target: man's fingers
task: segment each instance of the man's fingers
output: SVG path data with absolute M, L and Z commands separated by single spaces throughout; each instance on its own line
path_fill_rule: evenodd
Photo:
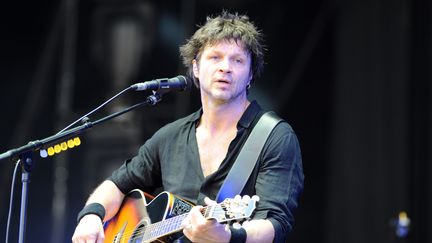
M 103 243 L 105 238 L 104 233 L 105 232 L 101 231 L 98 236 L 97 241 L 96 243 Z
M 209 199 L 211 198 L 206 197 L 205 196 L 204 201 L 206 204 L 206 205 L 211 206 L 212 205 L 216 205 L 217 204 L 216 201 Z

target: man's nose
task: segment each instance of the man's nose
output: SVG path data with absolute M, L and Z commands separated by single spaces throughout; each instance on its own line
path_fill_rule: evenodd
M 232 71 L 232 67 L 231 62 L 228 58 L 224 58 L 219 64 L 219 71 L 222 72 L 231 73 Z

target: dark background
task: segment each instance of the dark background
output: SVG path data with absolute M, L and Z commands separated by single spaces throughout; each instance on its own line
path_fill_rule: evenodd
M 178 56 L 178 48 L 193 32 L 198 24 L 204 24 L 206 16 L 220 13 L 222 9 L 248 14 L 265 35 L 267 49 L 264 75 L 254 83 L 250 96 L 259 100 L 264 107 L 275 110 L 293 126 L 301 142 L 305 177 L 305 189 L 296 212 L 296 224 L 287 242 L 359 242 L 432 242 L 431 120 L 432 42 L 432 3 L 428 0 L 369 0 L 243 1 L 239 0 L 183 1 L 42 0 L 38 1 L 10 1 L 2 3 L 0 55 L 0 84 L 1 95 L 0 152 L 52 135 L 121 90 L 136 82 L 186 73 Z M 197 109 L 199 105 L 198 91 L 167 94 L 158 106 L 141 108 L 120 118 L 96 127 L 81 136 L 82 146 L 46 159 L 39 158 L 31 174 L 28 203 L 27 242 L 69 242 L 75 226 L 75 218 L 92 189 L 127 157 L 132 156 L 137 147 L 158 128 Z M 14 163 L 9 161 L 0 161 L 0 242 L 4 238 Z M 129 93 L 91 117 L 93 121 L 120 108 L 144 100 L 147 93 Z M 9 242 L 17 242 L 18 235 L 21 176 L 18 169 Z M 407 212 L 410 219 L 410 231 L 406 238 L 397 238 L 392 223 L 401 211 Z

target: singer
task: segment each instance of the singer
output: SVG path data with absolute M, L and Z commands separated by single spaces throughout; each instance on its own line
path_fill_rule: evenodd
M 271 132 L 262 149 L 253 170 L 240 195 L 258 195 L 260 199 L 250 219 L 234 226 L 232 222 L 221 223 L 216 220 L 205 218 L 201 211 L 203 205 L 214 204 L 219 191 L 244 144 L 259 119 L 264 112 L 257 101 L 248 101 L 248 92 L 254 80 L 258 79 L 263 69 L 264 60 L 263 35 L 247 16 L 224 11 L 218 16 L 209 18 L 180 49 L 181 56 L 195 85 L 199 89 L 202 108 L 190 115 L 164 126 L 142 145 L 135 157 L 129 159 L 108 178 L 98 186 L 88 199 L 84 208 L 78 215 L 78 224 L 72 238 L 73 242 L 102 242 L 107 234 L 104 230 L 103 223 L 114 217 L 122 207 L 122 203 L 129 191 L 137 188 L 147 192 L 160 188 L 199 206 L 194 206 L 182 221 L 180 233 L 184 233 L 176 242 L 284 242 L 294 223 L 293 211 L 298 207 L 298 199 L 303 189 L 304 178 L 299 144 L 295 133 L 286 121 L 279 122 Z M 119 237 L 128 233 L 119 231 Z

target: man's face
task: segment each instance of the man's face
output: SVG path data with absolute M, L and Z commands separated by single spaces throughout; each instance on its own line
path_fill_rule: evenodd
M 200 84 L 201 96 L 203 98 L 215 99 L 215 101 L 224 103 L 233 101 L 239 98 L 246 98 L 246 88 L 252 79 L 251 64 L 251 59 L 250 55 L 245 49 L 243 45 L 240 41 L 236 42 L 233 40 L 225 40 L 217 43 L 213 45 L 209 45 L 205 47 L 198 62 L 194 59 L 193 66 L 194 76 L 199 79 Z

